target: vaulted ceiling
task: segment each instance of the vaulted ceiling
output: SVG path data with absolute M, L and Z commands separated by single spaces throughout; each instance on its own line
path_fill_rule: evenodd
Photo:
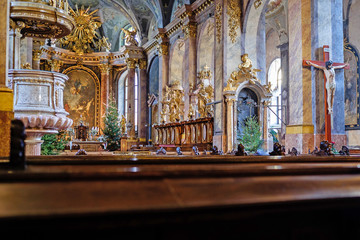
M 150 28 L 153 32 L 157 27 L 161 28 L 167 25 L 171 20 L 171 16 L 174 9 L 174 4 L 178 7 L 183 4 L 190 4 L 196 0 L 69 0 L 70 5 L 74 8 L 76 4 L 79 6 L 90 7 L 91 10 L 100 9 L 97 13 L 102 23 L 102 28 L 100 29 L 100 33 L 108 38 L 112 45 L 112 51 L 118 50 L 119 46 L 121 29 L 130 26 L 130 25 L 138 30 L 139 37 L 142 44 L 146 42 L 149 34 Z

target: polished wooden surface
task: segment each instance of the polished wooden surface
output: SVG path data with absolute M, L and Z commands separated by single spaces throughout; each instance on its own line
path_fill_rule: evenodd
M 69 221 L 82 222 L 81 229 L 86 233 L 95 226 L 99 227 L 97 233 L 101 235 L 104 229 L 110 229 L 114 231 L 119 228 L 126 230 L 140 227 L 145 232 L 138 237 L 152 236 L 149 239 L 168 239 L 169 235 L 164 238 L 158 237 L 160 233 L 167 234 L 178 229 L 174 226 L 183 225 L 182 239 L 187 238 L 189 234 L 206 228 L 207 224 L 219 226 L 226 220 L 235 228 L 227 231 L 232 236 L 238 236 L 233 232 L 245 223 L 254 223 L 272 217 L 281 217 L 282 224 L 292 221 L 298 221 L 293 216 L 300 216 L 301 221 L 313 215 L 324 223 L 332 218 L 329 214 L 341 215 L 349 211 L 360 212 L 360 157 L 300 157 L 296 158 L 280 157 L 226 157 L 222 156 L 186 157 L 117 156 L 100 158 L 93 156 L 71 157 L 29 157 L 26 170 L 16 170 L 8 168 L 4 159 L 0 168 L 0 224 L 10 229 L 18 228 L 20 223 L 22 228 L 43 229 L 39 226 L 44 226 L 48 229 L 69 229 Z M 208 229 L 210 240 L 220 237 Z M 193 229 L 194 225 L 188 222 L 194 221 L 199 228 Z M 146 230 L 151 226 L 153 236 Z M 219 228 L 220 232 L 228 228 Z M 269 229 L 263 233 L 269 234 Z M 101 228 L 97 225 L 101 221 Z M 163 226 L 170 226 L 167 230 Z M 260 234 L 259 238 L 266 236 Z M 276 223 L 266 223 L 272 225 Z

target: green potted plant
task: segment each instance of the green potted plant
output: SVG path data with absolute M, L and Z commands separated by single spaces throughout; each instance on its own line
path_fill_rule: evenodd
M 250 152 L 251 153 L 255 153 L 261 147 L 263 143 L 262 134 L 260 127 L 259 122 L 256 116 L 250 116 L 244 120 L 243 125 L 243 133 L 239 140 L 244 146 L 246 151 Z
M 119 149 L 120 147 L 120 139 L 122 136 L 120 124 L 120 118 L 114 98 L 110 98 L 109 102 L 107 106 L 105 116 L 103 117 L 104 121 L 104 129 L 102 129 L 104 138 L 106 144 L 106 148 L 110 151 L 115 151 Z

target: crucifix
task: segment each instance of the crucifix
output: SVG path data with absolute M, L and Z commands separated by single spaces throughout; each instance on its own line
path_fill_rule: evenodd
M 328 45 L 323 45 L 323 57 L 324 61 L 303 60 L 303 66 L 312 66 L 319 69 L 323 70 L 324 74 L 324 85 L 325 91 L 324 95 L 325 117 L 325 140 L 331 143 L 332 116 L 333 114 L 333 105 L 334 101 L 336 84 L 335 79 L 335 69 L 340 69 L 342 68 L 349 69 L 348 63 L 334 63 L 330 60 L 330 53 Z

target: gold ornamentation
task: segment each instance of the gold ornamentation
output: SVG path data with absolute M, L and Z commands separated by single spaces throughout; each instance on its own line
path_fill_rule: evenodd
M 271 86 L 272 88 L 271 82 L 267 82 L 269 83 L 266 85 L 264 85 L 265 90 L 269 93 L 273 92 L 272 91 L 272 89 Z
M 235 43 L 236 41 L 237 34 L 237 30 L 240 26 L 241 9 L 240 8 L 237 0 L 228 0 L 227 12 L 228 16 L 229 36 L 231 40 L 232 43 Z
M 51 1 L 43 0 L 14 0 L 10 2 L 11 6 L 11 10 L 10 17 L 16 22 L 21 21 L 25 24 L 24 28 L 22 32 L 25 37 L 48 38 L 60 38 L 65 36 L 69 34 L 74 27 L 74 23 L 72 17 L 68 15 L 68 5 L 67 0 L 55 0 Z M 45 6 L 43 5 L 49 5 L 52 7 Z
M 215 12 L 215 16 L 216 32 L 216 38 L 218 43 L 220 43 L 221 39 L 222 31 L 222 6 L 220 3 L 216 5 Z
M 111 43 L 109 43 L 108 38 L 107 39 L 104 35 L 103 38 L 101 38 L 98 42 L 98 46 L 97 46 L 99 51 L 110 51 L 111 47 Z
M 27 62 L 27 63 L 21 65 L 21 68 L 24 69 L 32 69 L 31 65 L 29 65 L 31 64 Z
M 195 23 L 190 23 L 184 26 L 183 27 L 184 37 L 185 39 L 189 37 L 196 38 L 197 32 L 197 24 Z
M 138 63 L 139 69 L 144 70 L 146 70 L 147 66 L 147 62 L 146 59 L 139 59 L 139 65 Z
M 124 134 L 126 133 L 126 119 L 124 115 L 123 114 L 120 122 L 120 125 L 121 133 Z
M 101 72 L 101 74 L 109 74 L 109 70 L 111 69 L 111 65 L 110 65 L 106 63 L 102 64 L 99 64 L 98 66 Z
M 212 73 L 210 69 L 206 64 L 203 71 L 202 69 L 198 74 L 198 77 L 201 81 L 205 79 L 209 79 L 209 81 L 212 77 Z
M 190 120 L 194 118 L 195 116 L 195 111 L 193 107 L 193 105 L 194 104 L 190 103 L 189 108 L 188 119 L 190 119 Z
M 121 28 L 125 35 L 123 38 L 125 39 L 125 44 L 129 46 L 138 46 L 138 43 L 136 39 L 135 38 L 135 37 L 137 33 L 136 29 L 132 30 L 134 31 L 127 30 L 123 28 Z
M 60 40 L 61 44 L 78 55 L 82 55 L 85 53 L 89 53 L 93 52 L 92 45 L 99 49 L 110 46 L 106 38 L 99 39 L 100 35 L 98 34 L 96 30 L 101 27 L 101 23 L 97 20 L 100 18 L 93 15 L 98 11 L 98 9 L 89 13 L 90 7 L 85 10 L 83 6 L 79 9 L 76 4 L 76 10 L 70 9 L 70 15 L 74 18 L 76 25 L 72 33 L 65 37 Z
M 127 67 L 130 68 L 135 68 L 138 61 L 138 59 L 132 58 L 127 58 L 126 61 Z
M 245 54 L 241 56 L 242 63 L 238 66 L 239 70 L 240 71 L 234 71 L 227 82 L 227 86 L 224 89 L 224 91 L 235 91 L 237 87 L 238 84 L 244 81 L 248 81 L 252 84 L 255 84 L 255 82 L 259 82 L 258 78 L 256 76 L 257 72 L 261 71 L 258 69 L 254 69 L 252 66 L 252 61 L 248 58 L 248 54 Z
M 57 59 L 52 59 L 54 60 L 48 60 L 48 63 L 51 67 L 51 71 L 58 72 L 60 72 L 60 69 L 63 64 L 63 62 Z
M 184 95 L 184 91 L 179 81 L 175 81 L 171 87 L 165 86 L 163 100 L 161 101 L 162 105 L 162 110 L 160 114 L 161 116 L 162 122 L 165 122 L 167 117 L 169 117 L 169 121 L 172 122 L 176 122 L 180 121 L 184 114 L 183 106 L 184 107 L 183 101 Z
M 166 55 L 170 54 L 169 53 L 169 44 L 168 42 L 164 42 L 164 43 L 159 44 L 157 48 L 158 50 L 159 56 Z
M 41 50 L 33 50 L 33 60 L 35 61 L 39 61 L 41 56 L 42 52 Z
M 261 5 L 262 4 L 262 0 L 255 0 L 254 5 L 255 9 L 258 9 Z

